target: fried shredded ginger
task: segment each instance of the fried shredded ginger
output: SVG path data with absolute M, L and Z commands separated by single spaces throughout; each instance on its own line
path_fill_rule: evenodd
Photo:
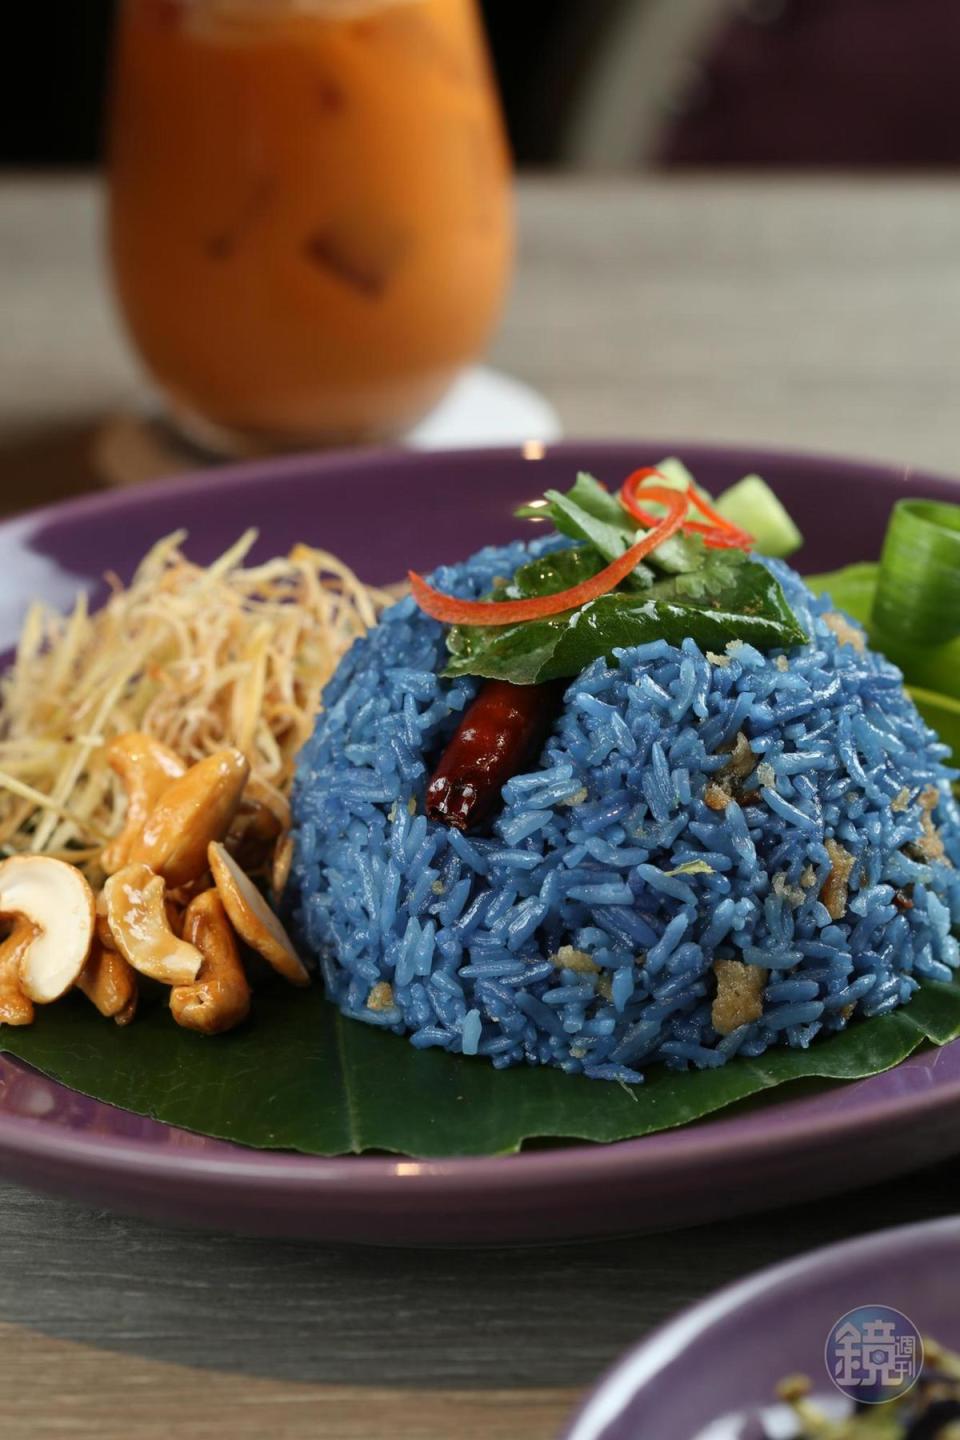
M 101 849 L 123 826 L 125 797 L 104 756 L 109 741 L 126 732 L 142 731 L 164 742 L 188 765 L 230 745 L 242 751 L 251 765 L 251 781 L 265 798 L 288 796 L 297 753 L 311 732 L 322 689 L 350 644 L 372 626 L 393 596 L 364 586 L 344 563 L 327 553 L 298 544 L 288 556 L 245 569 L 242 565 L 257 537 L 251 530 L 208 568 L 189 561 L 182 552 L 186 531 L 162 539 L 143 559 L 129 587 L 110 576 L 111 595 L 103 608 L 91 614 L 84 594 L 67 616 L 36 602 L 27 614 L 14 663 L 0 679 L 0 853 L 40 853 L 64 857 L 85 869 L 95 869 Z

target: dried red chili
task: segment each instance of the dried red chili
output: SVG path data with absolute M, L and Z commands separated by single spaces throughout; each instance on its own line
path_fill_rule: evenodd
M 432 776 L 426 794 L 427 817 L 464 831 L 482 823 L 499 803 L 503 784 L 537 757 L 559 707 L 566 682 L 520 686 L 501 681 L 486 681 L 464 716 Z

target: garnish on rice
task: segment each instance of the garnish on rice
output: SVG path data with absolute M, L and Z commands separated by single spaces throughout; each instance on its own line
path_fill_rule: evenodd
M 677 645 L 689 637 L 705 650 L 721 651 L 729 641 L 741 640 L 762 651 L 804 643 L 807 638 L 773 573 L 747 553 L 753 542 L 741 518 L 736 523 L 723 515 L 722 499 L 713 504 L 682 470 L 675 478 L 666 466 L 634 472 L 617 497 L 589 475 L 581 474 L 569 492 L 547 491 L 544 500 L 520 508 L 519 517 L 552 522 L 560 535 L 574 544 L 546 550 L 497 587 L 490 597 L 475 601 L 445 595 L 412 574 L 413 597 L 426 613 L 449 624 L 447 676 L 472 675 L 526 685 L 573 677 L 593 661 L 618 649 L 661 639 Z M 768 503 L 782 509 L 759 479 L 750 505 L 766 530 Z
M 561 534 L 584 543 L 551 551 L 522 566 L 489 600 L 469 600 L 443 594 L 411 571 L 413 598 L 427 615 L 450 624 L 448 676 L 476 674 L 486 681 L 439 762 L 427 790 L 427 815 L 463 831 L 487 819 L 505 782 L 532 758 L 529 736 L 537 730 L 531 719 L 538 716 L 541 742 L 558 707 L 557 684 L 614 649 L 663 638 L 677 643 L 689 636 L 705 648 L 721 648 L 732 640 L 748 641 L 761 649 L 800 643 L 807 639 L 773 574 L 747 557 L 755 537 L 723 514 L 689 478 L 646 467 L 631 473 L 616 498 L 590 476 L 581 474 L 570 493 L 548 491 L 544 500 L 517 512 L 525 518 L 551 517 Z M 760 480 L 755 481 L 753 511 L 776 501 Z
M 557 682 L 531 686 L 518 686 L 499 681 L 486 681 L 445 750 L 426 790 L 425 807 L 428 816 L 465 832 L 487 819 L 499 800 L 503 785 L 537 757 L 562 701 L 563 686 Z
M 524 599 L 482 602 L 460 600 L 446 596 L 431 587 L 415 572 L 409 573 L 412 592 L 420 608 L 433 617 L 450 623 L 470 626 L 497 625 L 542 619 L 580 608 L 612 591 L 632 574 L 644 558 L 681 529 L 687 506 L 681 493 L 652 488 L 644 492 L 650 502 L 665 505 L 667 513 L 663 519 L 648 522 L 648 533 L 593 576 L 565 589 Z

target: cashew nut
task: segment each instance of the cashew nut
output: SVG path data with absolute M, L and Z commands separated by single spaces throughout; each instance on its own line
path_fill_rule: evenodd
M 177 938 L 182 938 L 186 905 L 183 901 L 176 898 L 168 892 L 165 897 L 165 909 L 168 923 L 171 930 Z
M 0 1024 L 15 1026 L 26 1026 L 32 1024 L 35 1012 L 33 1003 L 23 992 L 20 977 L 20 966 L 24 955 L 36 936 L 34 925 L 21 920 L 0 946 Z
M 30 922 L 36 933 L 20 954 L 19 969 L 21 986 L 25 995 L 37 1003 L 45 1004 L 56 1000 L 74 985 L 85 964 L 94 935 L 95 907 L 93 894 L 86 880 L 79 870 L 63 861 L 46 856 L 19 855 L 0 862 L 0 917 Z
M 289 879 L 294 852 L 293 836 L 288 833 L 278 839 L 274 852 L 271 876 L 271 884 L 274 897 L 278 900 L 282 897 Z
M 106 898 L 103 889 L 95 897 L 95 943 L 99 942 L 104 948 L 116 950 L 107 914 Z
M 107 762 L 121 780 L 127 796 L 127 808 L 125 822 L 121 831 L 103 850 L 100 860 L 104 872 L 110 876 L 128 862 L 131 848 L 147 817 L 173 782 L 183 776 L 187 767 L 171 749 L 158 740 L 142 732 L 127 732 L 112 740 L 106 750 Z
M 259 891 L 222 844 L 213 842 L 209 847 L 208 858 L 216 886 L 231 922 L 241 938 L 283 976 L 296 986 L 307 986 L 310 982 L 309 975 L 296 953 L 291 940 L 281 922 L 265 901 Z
M 250 988 L 240 957 L 232 929 L 222 902 L 216 890 L 212 889 L 194 898 L 187 910 L 184 931 L 185 938 L 199 950 L 204 958 L 195 984 L 173 988 L 170 998 L 171 1013 L 180 1026 L 206 1034 L 217 1034 L 232 1029 L 247 1017 L 250 1007 Z
M 289 801 L 279 791 L 255 775 L 248 782 L 232 831 L 238 838 L 254 841 L 272 841 L 289 829 L 291 822 Z
M 86 964 L 77 982 L 77 988 L 81 990 L 103 1016 L 114 1019 L 118 1025 L 126 1025 L 133 1019 L 138 1003 L 138 986 L 135 972 L 125 959 L 112 948 L 101 943 L 98 933 Z
M 144 864 L 129 864 L 107 881 L 103 891 L 112 940 L 117 949 L 134 969 L 149 977 L 170 985 L 192 984 L 200 969 L 202 957 L 195 947 L 174 934 L 167 915 L 165 882 Z
M 249 763 L 239 750 L 224 749 L 191 767 L 181 778 L 170 785 L 148 816 L 130 848 L 129 863 L 147 865 L 172 888 L 177 888 L 199 878 L 207 868 L 207 848 L 211 841 L 219 841 L 225 836 L 237 812 L 249 774 Z

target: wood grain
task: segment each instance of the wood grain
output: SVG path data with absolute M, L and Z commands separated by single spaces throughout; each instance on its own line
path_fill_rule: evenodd
M 628 1345 L 679 1308 L 756 1268 L 857 1232 L 955 1211 L 960 1165 L 956 1162 L 857 1195 L 679 1234 L 514 1252 L 414 1252 L 274 1244 L 160 1228 L 0 1185 L 0 1432 L 4 1440 L 307 1437 L 311 1440 L 540 1440 L 557 1433 L 574 1398 Z M 519 193 L 522 241 L 519 281 L 495 353 L 496 362 L 545 390 L 572 432 L 747 440 L 867 453 L 908 464 L 960 469 L 957 355 L 960 351 L 960 209 L 952 182 L 689 180 L 656 183 L 525 181 Z M 96 188 L 90 180 L 6 180 L 0 189 L 0 508 L 14 509 L 96 484 L 92 452 L 105 418 L 145 404 L 145 393 L 112 318 L 99 259 Z
M 410 1440 L 430 1440 L 439 1435 L 465 1440 L 551 1440 L 579 1398 L 576 1391 L 552 1390 L 455 1389 L 427 1392 L 376 1385 L 376 1362 L 372 1362 L 370 1386 L 312 1385 L 252 1378 L 150 1360 L 107 1357 L 94 1346 L 42 1338 L 0 1323 L 0 1346 L 7 1375 L 21 1375 L 25 1382 L 5 1388 L 2 1405 L 3 1436 L 29 1436 L 31 1440 L 60 1440 L 67 1435 L 78 1440 L 165 1440 L 216 1440 L 227 1435 L 233 1440 L 354 1440 L 401 1435 Z M 56 1377 L 55 1385 L 33 1382 L 40 1376 Z

